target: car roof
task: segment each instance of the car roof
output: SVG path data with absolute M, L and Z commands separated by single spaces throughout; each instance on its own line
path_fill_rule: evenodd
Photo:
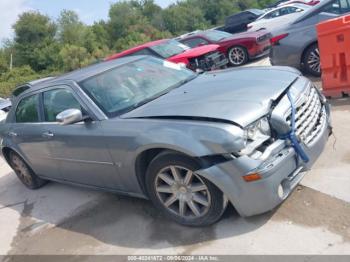
M 205 36 L 203 37 L 207 36 L 205 35 L 208 31 L 209 32 L 213 31 L 220 32 L 228 34 L 231 34 L 229 33 L 215 29 L 216 28 L 212 28 L 210 29 L 202 30 L 198 30 L 188 33 L 182 35 L 174 39 L 180 41 L 195 36 Z
M 123 51 L 115 54 L 106 58 L 105 61 L 109 61 L 114 59 L 126 56 L 130 54 L 132 54 L 143 49 L 157 45 L 163 43 L 167 41 L 169 41 L 169 39 L 160 39 L 162 40 L 158 40 L 150 42 L 145 43 Z
M 90 65 L 90 66 L 67 73 L 57 77 L 51 77 L 40 79 L 26 83 L 18 87 L 14 92 L 18 89 L 24 87 L 28 87 L 24 91 L 19 93 L 17 96 L 24 94 L 44 88 L 48 86 L 52 86 L 62 84 L 62 82 L 69 81 L 80 82 L 91 77 L 99 74 L 109 70 L 116 67 L 121 66 L 144 58 L 148 56 L 131 56 L 129 57 L 125 57 L 120 59 L 109 61 L 105 61 Z
M 294 24 L 298 23 L 311 17 L 318 13 L 321 10 L 327 5 L 334 1 L 335 0 L 323 0 L 318 4 L 314 6 L 313 6 L 304 12 L 303 11 L 303 15 L 302 15 L 296 19 L 293 23 Z
M 296 7 L 306 9 L 308 9 L 312 7 L 308 5 L 303 3 L 291 3 L 289 4 L 288 4 L 281 6 L 275 8 L 269 11 L 269 12 L 279 9 L 287 7 Z
M 278 10 L 282 9 L 286 7 L 295 7 L 300 8 L 305 10 L 303 11 L 305 11 L 311 8 L 311 6 L 305 4 L 299 3 L 291 3 L 293 4 L 288 4 L 281 6 L 279 6 L 268 11 L 264 14 L 260 17 L 262 17 Z
M 264 10 L 258 9 L 248 9 L 244 11 L 248 11 L 256 15 L 260 15 L 266 12 L 262 11 Z
M 204 33 L 204 30 L 198 30 L 192 32 L 186 33 L 175 38 L 175 40 L 181 40 L 185 39 L 189 37 L 201 35 Z M 207 30 L 205 30 L 205 31 L 209 31 Z

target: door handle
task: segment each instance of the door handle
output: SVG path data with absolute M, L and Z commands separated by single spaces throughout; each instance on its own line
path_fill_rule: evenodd
M 13 137 L 17 137 L 18 136 L 17 133 L 11 131 L 11 132 L 8 133 L 8 136 Z
M 45 138 L 50 138 L 54 137 L 54 134 L 52 132 L 48 131 L 49 132 L 45 132 L 41 135 Z

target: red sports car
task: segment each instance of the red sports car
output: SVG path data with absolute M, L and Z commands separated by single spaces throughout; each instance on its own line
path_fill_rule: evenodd
M 124 51 L 111 56 L 105 59 L 107 61 L 127 56 L 138 55 L 149 55 L 161 58 L 174 63 L 181 64 L 194 71 L 198 70 L 198 69 L 202 70 L 207 71 L 224 68 L 228 65 L 228 61 L 225 55 L 218 51 L 219 47 L 218 45 L 209 45 L 193 48 L 191 48 L 175 40 L 166 39 L 147 43 Z
M 257 58 L 268 54 L 271 47 L 270 40 L 271 34 L 265 30 L 261 30 L 252 32 L 246 32 L 235 34 L 231 34 L 229 33 L 211 29 L 212 30 L 201 31 L 197 31 L 180 36 L 177 40 L 191 47 L 204 46 L 215 44 L 219 45 L 219 51 L 227 55 L 229 62 L 232 66 L 240 66 L 246 63 L 251 59 Z

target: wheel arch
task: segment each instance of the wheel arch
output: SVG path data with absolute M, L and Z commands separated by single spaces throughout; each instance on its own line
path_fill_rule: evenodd
M 195 161 L 201 169 L 204 169 L 223 162 L 228 161 L 223 155 L 196 156 L 191 155 L 186 152 L 163 147 L 157 147 L 153 148 L 146 149 L 139 153 L 136 158 L 135 163 L 135 172 L 137 179 L 139 185 L 144 195 L 148 197 L 145 183 L 146 173 L 149 166 L 154 159 L 161 154 L 166 153 L 172 153 L 177 154 Z M 220 191 L 223 192 L 221 188 L 216 185 L 216 183 L 212 183 L 217 186 Z
M 2 154 L 6 162 L 10 165 L 10 161 L 9 156 L 11 151 L 14 151 L 15 152 L 12 148 L 8 147 L 3 147 L 2 150 Z
M 12 147 L 8 146 L 4 146 L 2 149 L 2 154 L 4 158 L 8 165 L 12 167 L 11 164 L 10 157 L 10 153 L 13 152 L 22 158 L 27 165 L 28 165 L 31 170 L 32 168 L 32 166 L 30 161 L 22 154 L 17 150 Z
M 159 155 L 163 153 L 169 152 L 170 153 L 174 153 L 193 159 L 198 159 L 190 154 L 191 153 L 164 147 L 152 147 L 154 148 L 149 148 L 145 149 L 139 153 L 138 154 L 135 161 L 135 172 L 139 185 L 142 190 L 142 191 L 147 197 L 147 192 L 145 184 L 145 179 L 147 170 L 151 162 Z

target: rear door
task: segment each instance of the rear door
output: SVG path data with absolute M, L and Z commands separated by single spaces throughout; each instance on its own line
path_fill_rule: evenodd
M 48 141 L 43 135 L 42 117 L 39 110 L 39 94 L 33 94 L 25 97 L 19 102 L 14 114 L 12 123 L 9 131 L 7 135 L 9 138 L 15 150 L 22 155 L 37 175 L 49 177 L 53 179 L 61 179 L 60 173 L 56 165 L 55 161 L 52 160 L 50 153 L 50 149 Z

